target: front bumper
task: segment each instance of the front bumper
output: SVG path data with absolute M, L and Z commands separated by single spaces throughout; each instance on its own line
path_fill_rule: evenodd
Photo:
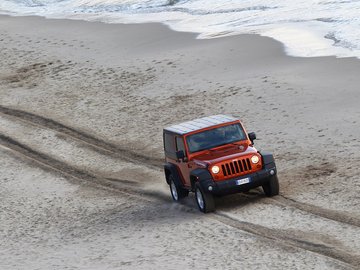
M 223 195 L 241 192 L 245 192 L 249 190 L 260 186 L 267 182 L 269 178 L 277 173 L 275 163 L 266 165 L 263 169 L 254 173 L 249 174 L 223 181 L 215 181 L 212 179 L 202 180 L 201 185 L 203 189 L 212 193 L 216 195 Z M 242 184 L 238 184 L 238 180 L 242 179 L 249 178 L 249 183 Z

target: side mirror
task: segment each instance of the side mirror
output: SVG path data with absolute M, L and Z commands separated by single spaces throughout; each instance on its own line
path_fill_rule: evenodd
M 180 150 L 176 152 L 176 156 L 178 160 L 184 160 L 185 156 L 185 154 L 183 150 Z
M 248 136 L 250 140 L 252 143 L 253 145 L 253 141 L 256 139 L 256 135 L 255 132 L 252 132 L 248 133 Z

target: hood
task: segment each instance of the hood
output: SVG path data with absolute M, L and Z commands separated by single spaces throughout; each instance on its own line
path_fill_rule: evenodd
M 199 155 L 194 156 L 193 158 L 194 162 L 204 163 L 208 165 L 216 164 L 223 161 L 230 159 L 234 159 L 239 157 L 248 155 L 253 153 L 257 153 L 257 151 L 254 147 L 250 146 L 247 144 L 230 144 L 232 145 L 227 145 L 200 152 Z

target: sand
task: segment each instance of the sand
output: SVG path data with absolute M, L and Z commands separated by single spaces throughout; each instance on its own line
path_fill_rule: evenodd
M 174 32 L 159 24 L 120 25 L 64 20 L 52 20 L 35 17 L 16 17 L 0 16 L 0 156 L 1 160 L 0 191 L 0 269 L 243 269 L 356 269 L 360 262 L 359 167 L 360 163 L 359 110 L 360 60 L 353 58 L 338 59 L 334 57 L 304 58 L 289 57 L 284 54 L 282 45 L 274 40 L 254 35 L 244 35 L 208 40 L 197 40 L 195 34 Z M 196 209 L 193 194 L 181 204 L 173 203 L 163 175 L 162 127 L 175 123 L 221 112 L 241 118 L 248 131 L 257 132 L 257 148 L 274 152 L 279 173 L 281 195 L 270 199 L 265 197 L 260 189 L 217 199 L 217 211 L 205 216 Z

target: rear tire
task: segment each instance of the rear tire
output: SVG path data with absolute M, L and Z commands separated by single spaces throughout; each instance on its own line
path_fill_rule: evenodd
M 178 184 L 177 183 L 172 175 L 170 175 L 169 178 L 170 186 L 170 190 L 172 197 L 174 201 L 178 201 L 185 197 L 187 197 L 189 193 L 189 191 L 185 189 Z
M 199 183 L 196 183 L 195 186 L 195 199 L 198 207 L 200 211 L 204 213 L 213 212 L 215 209 L 215 202 L 212 194 L 204 190 Z
M 262 185 L 262 187 L 266 196 L 270 197 L 275 196 L 279 194 L 279 184 L 277 175 L 276 175 L 269 177 L 269 181 Z

